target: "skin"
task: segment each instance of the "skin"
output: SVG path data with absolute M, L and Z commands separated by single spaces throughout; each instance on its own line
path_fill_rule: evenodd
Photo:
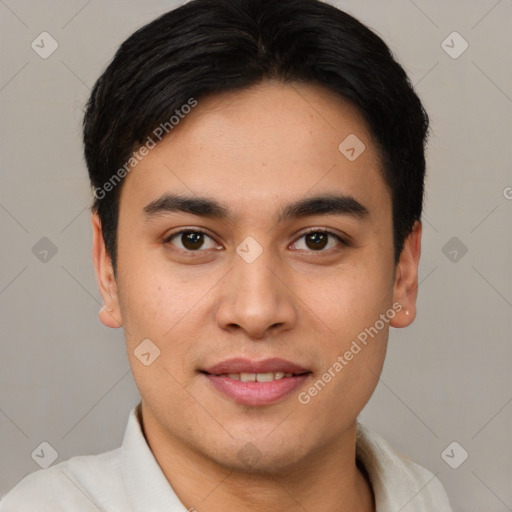
M 381 174 L 379 159 L 365 121 L 355 107 L 319 85 L 263 83 L 253 88 L 207 97 L 127 175 L 121 191 L 118 234 L 118 273 L 116 281 L 104 243 L 98 217 L 93 213 L 93 256 L 99 288 L 106 305 L 99 315 L 105 326 L 125 328 L 127 354 L 142 401 L 142 420 L 145 436 L 164 474 L 185 506 L 212 512 L 231 510 L 278 511 L 306 510 L 366 512 L 376 510 L 370 484 L 355 463 L 356 418 L 374 391 L 385 357 L 389 326 L 404 327 L 414 321 L 422 224 L 416 222 L 396 266 L 393 260 L 392 214 L 391 193 Z M 256 360 L 279 356 L 313 371 L 301 388 L 273 405 L 243 406 L 220 394 L 197 370 L 239 355 Z M 365 219 L 339 214 L 316 215 L 277 222 L 277 213 L 289 202 L 326 192 L 351 195 L 370 211 Z M 170 212 L 147 220 L 142 209 L 165 192 L 207 196 L 225 204 L 234 215 L 230 222 L 181 212 Z M 308 389 L 350 346 L 359 333 L 376 322 L 396 302 L 404 308 L 306 406 L 298 402 L 297 394 Z M 316 250 L 303 233 L 309 228 L 328 229 L 351 240 L 347 247 L 331 236 L 327 246 Z M 338 149 L 339 144 L 352 133 L 365 143 L 366 150 L 352 163 Z M 135 348 L 148 337 L 162 352 L 153 363 L 145 367 L 134 355 Z M 264 250 L 256 260 L 249 264 L 235 252 L 238 245 L 250 235 Z M 195 249 L 179 236 L 165 243 L 170 235 L 184 228 L 207 230 L 202 248 Z M 238 453 L 251 442 L 260 456 L 250 464 Z

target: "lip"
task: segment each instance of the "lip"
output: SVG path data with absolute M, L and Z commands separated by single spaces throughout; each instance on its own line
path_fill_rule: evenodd
M 269 405 L 285 398 L 302 385 L 309 378 L 311 371 L 289 361 L 278 358 L 267 359 L 260 361 L 253 361 L 242 358 L 235 358 L 218 363 L 200 372 L 214 388 L 226 397 L 242 405 L 257 406 Z M 238 373 L 268 373 L 271 372 L 293 373 L 293 376 L 267 382 L 244 382 L 230 378 L 227 374 Z
M 234 358 L 216 364 L 203 370 L 205 372 L 211 375 L 218 375 L 232 373 L 256 373 L 279 372 L 301 374 L 310 372 L 311 371 L 287 360 L 279 358 L 271 358 L 259 361 L 254 361 L 243 358 Z

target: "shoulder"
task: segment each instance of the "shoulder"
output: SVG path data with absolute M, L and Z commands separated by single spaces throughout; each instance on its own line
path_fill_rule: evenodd
M 76 456 L 48 468 L 35 471 L 25 477 L 9 492 L 0 501 L 0 512 L 22 512 L 26 511 L 43 512 L 62 512 L 72 510 L 88 512 L 102 510 L 98 505 L 106 500 L 111 500 L 122 495 L 123 488 L 122 479 L 119 469 L 119 462 L 120 448 L 97 455 Z
M 379 435 L 358 423 L 357 438 L 357 455 L 367 471 L 373 487 L 376 500 L 382 511 L 394 510 L 397 506 L 403 512 L 429 512 L 433 510 L 437 512 L 452 512 L 448 497 L 444 488 L 436 475 L 429 470 L 409 458 L 397 453 L 388 442 Z

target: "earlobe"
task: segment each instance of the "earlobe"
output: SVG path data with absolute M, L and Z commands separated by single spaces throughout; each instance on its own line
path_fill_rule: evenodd
M 411 232 L 405 241 L 403 249 L 396 270 L 393 297 L 394 303 L 399 303 L 402 307 L 401 309 L 391 322 L 391 326 L 398 328 L 405 327 L 411 324 L 414 320 L 416 316 L 416 305 L 418 286 L 418 270 L 421 251 L 421 242 L 422 226 L 420 221 L 416 221 Z
M 117 285 L 113 270 L 112 263 L 105 246 L 100 219 L 96 212 L 92 212 L 91 218 L 93 233 L 93 246 L 92 253 L 98 287 L 104 301 L 104 305 L 99 311 L 98 316 L 100 320 L 106 327 L 117 328 L 122 326 L 122 318 L 120 313 L 119 302 L 117 292 Z
M 98 318 L 105 326 L 113 328 L 118 328 L 122 326 L 122 321 L 120 321 L 118 317 L 113 315 L 113 309 L 111 310 L 106 309 L 104 305 L 98 312 Z

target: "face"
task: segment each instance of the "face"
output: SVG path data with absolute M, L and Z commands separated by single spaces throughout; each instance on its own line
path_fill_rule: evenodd
M 99 316 L 107 326 L 125 328 L 128 358 L 142 399 L 144 426 L 174 446 L 182 446 L 225 467 L 275 472 L 313 458 L 354 432 L 355 420 L 377 384 L 385 356 L 389 327 L 403 327 L 414 319 L 421 227 L 418 223 L 406 242 L 398 267 L 394 264 L 391 193 L 381 174 L 379 159 L 366 124 L 356 108 L 319 86 L 267 82 L 251 89 L 201 99 L 193 111 L 127 175 L 121 192 L 118 233 L 118 276 L 114 279 L 97 218 L 93 215 L 95 264 L 101 293 L 110 312 L 103 310 Z

